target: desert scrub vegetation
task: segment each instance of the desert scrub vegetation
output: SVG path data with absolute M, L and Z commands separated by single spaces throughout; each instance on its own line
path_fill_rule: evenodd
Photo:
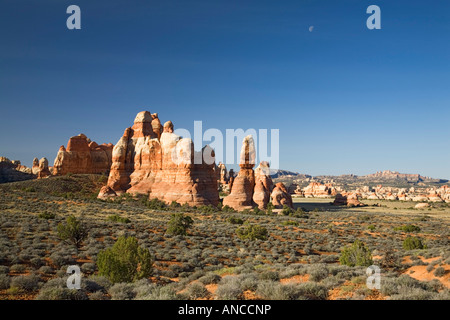
M 236 233 L 239 238 L 243 240 L 267 240 L 268 236 L 268 232 L 266 228 L 262 226 L 258 225 L 250 224 L 248 224 L 243 226 L 236 229 Z
M 2 298 L 20 298 L 25 292 L 28 297 L 63 299 L 217 299 L 221 298 L 232 299 L 262 298 L 255 293 L 259 283 L 268 282 L 268 288 L 260 287 L 260 292 L 268 297 L 280 296 L 284 299 L 330 299 L 336 296 L 320 293 L 344 286 L 358 290 L 352 279 L 365 275 L 365 267 L 340 265 L 339 260 L 342 248 L 359 240 L 377 257 L 386 258 L 386 267 L 376 260 L 392 281 L 412 265 L 401 261 L 409 255 L 413 265 L 423 260 L 412 257 L 439 258 L 428 276 L 445 283 L 447 278 L 433 275 L 440 266 L 446 267 L 450 258 L 447 221 L 431 215 L 424 221 L 414 220 L 417 216 L 393 214 L 383 207 L 384 212 L 359 213 L 343 207 L 313 213 L 308 206 L 307 218 L 293 215 L 269 215 L 251 210 L 239 213 L 225 207 L 211 208 L 196 208 L 164 203 L 144 197 L 124 197 L 118 202 L 93 199 L 75 194 L 71 199 L 41 191 L 36 183 L 36 192 L 10 191 L 0 192 L 0 283 L 5 287 Z M 135 237 L 139 247 L 146 249 L 154 261 L 151 275 L 135 281 L 111 283 L 98 269 L 99 253 L 113 247 L 119 237 Z M 70 242 L 58 238 L 58 224 L 65 224 L 70 215 L 76 216 L 90 231 L 78 249 Z M 67 265 L 78 264 L 83 272 L 81 296 L 72 296 L 59 285 L 54 288 L 45 285 L 54 279 L 66 279 Z M 408 252 L 403 247 L 403 242 L 408 235 L 393 228 L 413 224 L 421 229 L 420 236 L 427 249 Z M 188 230 L 189 237 L 166 234 L 171 216 L 176 213 L 188 214 L 195 222 Z M 245 228 L 250 225 L 257 225 L 268 230 L 266 241 L 241 239 L 236 232 L 237 227 Z M 34 274 L 40 278 L 37 289 L 29 292 L 10 285 L 14 278 Z M 293 288 L 274 289 L 269 286 L 286 285 L 288 278 L 300 276 L 305 283 L 311 283 L 299 289 L 295 282 Z M 194 287 L 190 295 L 188 289 L 195 281 L 207 288 L 218 286 L 216 291 L 207 293 Z M 361 290 L 347 293 L 345 298 L 360 299 L 370 294 Z M 107 217 L 115 215 L 131 219 L 129 223 L 111 222 Z M 445 288 L 429 294 L 425 298 L 444 297 Z M 54 218 L 47 219 L 38 217 L 42 213 L 56 214 Z M 368 225 L 376 225 L 374 232 L 369 232 Z M 109 285 L 104 284 L 95 277 L 106 279 Z M 239 224 L 231 223 L 232 216 Z M 195 298 L 204 293 L 205 298 Z M 89 281 L 84 289 L 84 280 Z M 333 232 L 327 232 L 330 225 Z M 388 247 L 392 255 L 387 254 Z
M 67 241 L 71 243 L 77 247 L 75 248 L 80 248 L 81 244 L 88 236 L 88 232 L 87 228 L 83 222 L 72 215 L 67 218 L 65 223 L 60 223 L 57 228 L 58 235 L 61 240 Z
M 182 213 L 175 213 L 173 214 L 172 214 L 171 218 L 168 223 L 168 226 L 166 232 L 167 234 L 174 235 L 186 236 L 187 234 L 187 230 L 191 227 L 194 222 L 192 218 L 189 216 L 185 215 Z
M 119 237 L 113 246 L 99 252 L 97 258 L 97 265 L 100 275 L 104 276 L 109 279 L 112 283 L 125 282 L 131 282 L 148 277 L 151 275 L 153 267 L 153 260 L 149 251 L 139 246 L 136 238 L 130 237 Z
M 369 266 L 373 264 L 372 255 L 370 251 L 362 241 L 356 240 L 352 245 L 344 248 L 341 253 L 339 260 L 342 265 L 347 265 L 352 267 L 357 266 Z
M 422 249 L 426 248 L 426 245 L 424 245 L 421 238 L 417 237 L 415 237 L 407 236 L 403 242 L 403 244 L 402 245 L 405 250 L 409 250 Z

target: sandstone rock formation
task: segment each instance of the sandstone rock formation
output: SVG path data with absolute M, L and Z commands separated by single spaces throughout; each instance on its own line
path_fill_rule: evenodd
M 261 210 L 266 209 L 268 204 L 270 200 L 271 192 L 273 189 L 273 184 L 272 180 L 270 176 L 270 167 L 268 161 L 262 161 L 259 165 L 254 171 L 255 177 L 255 185 L 253 195 L 253 201 Z
M 431 207 L 432 206 L 428 203 L 419 203 L 415 205 L 415 208 L 418 209 L 422 209 Z
M 250 135 L 244 138 L 240 155 L 240 170 L 233 182 L 230 195 L 229 195 L 223 199 L 223 205 L 228 206 L 240 211 L 246 209 L 252 209 L 254 206 L 253 195 L 255 184 L 255 175 L 253 169 L 256 157 L 253 137 Z
M 303 195 L 307 198 L 330 198 L 333 196 L 337 194 L 335 188 L 330 184 L 324 184 L 317 182 L 313 182 L 303 189 Z
M 12 160 L 12 161 L 5 157 L 0 157 L 0 183 L 20 181 L 33 179 L 37 176 L 33 174 L 31 169 L 25 166 L 21 165 L 21 162 L 17 160 Z
M 138 194 L 148 194 L 150 199 L 157 198 L 168 203 L 175 201 L 181 204 L 196 205 L 210 205 L 217 206 L 219 201 L 217 182 L 217 177 L 214 170 L 215 166 L 214 152 L 209 146 L 205 146 L 200 152 L 195 152 L 193 144 L 191 139 L 182 138 L 173 133 L 173 125 L 171 121 L 164 123 L 163 132 L 158 136 L 161 131 L 156 113 L 152 115 L 147 111 L 142 111 L 136 116 L 133 126 L 126 129 L 123 135 L 113 149 L 112 154 L 112 163 L 107 185 L 101 189 L 98 197 L 102 199 L 125 193 Z
M 104 144 L 100 145 L 88 139 L 84 134 L 81 134 L 70 138 L 67 145 L 67 149 L 63 146 L 61 146 L 54 162 L 53 171 L 53 175 L 64 175 L 69 173 L 76 174 L 108 174 L 111 166 L 113 144 Z
M 33 160 L 32 167 L 31 169 L 33 174 L 37 175 L 39 171 L 39 159 L 35 157 Z
M 338 206 L 344 205 L 350 207 L 361 207 L 366 205 L 364 204 L 359 201 L 359 197 L 357 193 L 348 193 L 347 195 L 337 194 L 333 203 L 333 205 L 340 205 Z
M 39 160 L 39 168 L 37 174 L 37 178 L 40 179 L 48 177 L 52 174 L 51 173 L 48 166 L 48 160 L 44 157 Z
M 271 194 L 272 202 L 272 203 L 276 209 L 282 209 L 285 205 L 293 209 L 293 205 L 292 198 L 288 191 L 283 183 L 279 182 L 275 186 Z

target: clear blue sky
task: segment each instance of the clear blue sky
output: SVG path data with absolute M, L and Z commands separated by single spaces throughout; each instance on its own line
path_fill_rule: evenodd
M 192 128 L 194 120 L 202 120 L 204 128 L 280 128 L 280 168 L 316 175 L 353 173 L 361 175 L 388 169 L 450 179 L 450 2 L 446 0 L 421 1 L 377 0 L 214 1 L 70 0 L 0 0 L 0 154 L 29 165 L 33 157 L 47 157 L 52 164 L 60 145 L 66 144 L 69 137 L 83 132 L 94 141 L 116 143 L 126 127 L 131 126 L 136 113 L 143 110 L 159 113 L 162 121 L 172 120 L 176 127 Z M 82 30 L 68 30 L 66 8 L 72 4 L 80 5 L 82 13 Z M 368 30 L 366 8 L 372 4 L 381 6 L 382 30 Z

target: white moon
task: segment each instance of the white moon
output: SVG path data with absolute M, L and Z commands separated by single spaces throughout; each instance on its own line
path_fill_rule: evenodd
M 314 26 L 310 26 L 309 28 L 309 32 L 313 32 L 314 28 Z

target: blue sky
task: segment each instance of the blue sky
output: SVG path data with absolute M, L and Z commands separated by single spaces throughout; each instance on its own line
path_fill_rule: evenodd
M 450 4 L 447 0 L 423 1 L 346 0 L 246 1 L 128 1 L 0 0 L 0 154 L 29 165 L 34 157 L 47 157 L 52 164 L 60 145 L 66 144 L 69 137 L 82 132 L 95 141 L 116 143 L 126 127 L 131 126 L 136 113 L 143 110 L 158 112 L 162 121 L 172 120 L 176 127 L 192 129 L 194 120 L 202 120 L 204 129 L 251 128 L 280 129 L 280 168 L 316 175 L 353 173 L 361 175 L 388 169 L 450 179 L 450 80 Z M 73 3 L 81 7 L 82 30 L 68 30 L 66 8 Z M 368 30 L 366 8 L 374 3 L 381 8 L 382 30 Z

